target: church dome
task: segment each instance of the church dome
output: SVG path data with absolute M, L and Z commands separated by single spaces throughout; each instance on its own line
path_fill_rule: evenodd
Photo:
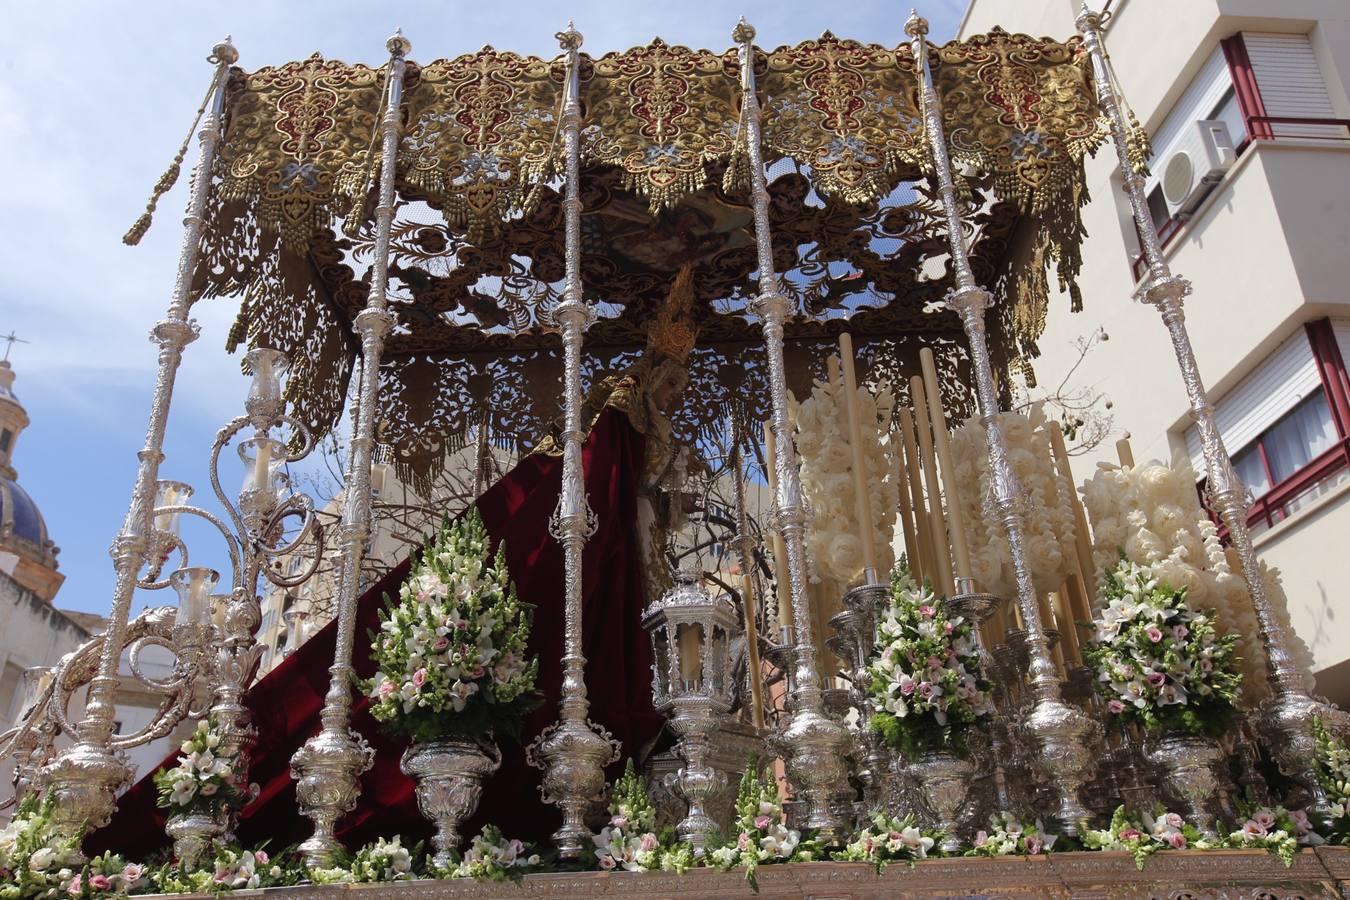
M 38 507 L 29 494 L 15 480 L 0 477 L 0 547 L 19 549 L 23 543 L 29 546 L 21 548 L 45 557 L 51 554 L 50 542 L 45 522 Z

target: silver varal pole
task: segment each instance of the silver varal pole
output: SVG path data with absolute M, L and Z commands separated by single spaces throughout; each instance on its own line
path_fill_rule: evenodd
M 831 841 L 841 840 L 849 829 L 836 803 L 840 787 L 847 784 L 846 750 L 850 738 L 844 728 L 825 715 L 806 584 L 807 575 L 803 539 L 806 519 L 788 413 L 788 397 L 783 348 L 783 328 L 790 301 L 780 292 L 773 262 L 768 191 L 762 157 L 760 115 L 753 65 L 754 28 L 741 19 L 731 36 L 738 45 L 742 86 L 742 135 L 748 159 L 757 251 L 759 292 L 751 307 L 762 323 L 771 396 L 770 439 L 776 442 L 777 486 L 775 521 L 786 546 L 786 571 L 776 575 L 788 578 L 797 639 L 792 652 L 793 679 L 790 718 L 782 736 L 788 751 L 788 775 L 800 799 L 806 801 L 807 814 L 804 826 Z
M 1315 743 L 1311 730 L 1314 715 L 1341 729 L 1347 727 L 1345 714 L 1312 697 L 1292 658 L 1287 631 L 1274 612 L 1247 524 L 1250 496 L 1235 471 L 1218 430 L 1185 323 L 1183 300 L 1193 290 L 1189 281 L 1171 272 L 1146 202 L 1143 178 L 1130 162 L 1128 127 L 1107 61 L 1101 30 L 1101 17 L 1083 5 L 1075 22 L 1092 62 L 1098 102 L 1109 121 L 1129 202 L 1148 266 L 1148 275 L 1135 291 L 1136 298 L 1157 307 L 1169 334 L 1198 430 L 1206 466 L 1207 490 L 1212 504 L 1229 530 L 1230 539 L 1238 554 L 1266 650 L 1270 676 L 1271 695 L 1258 718 L 1282 767 L 1311 793 L 1316 804 L 1323 803 L 1323 792 L 1313 770 Z
M 959 312 L 970 347 L 980 417 L 987 437 L 994 505 L 1006 530 L 1030 657 L 1029 673 L 1034 702 L 1022 725 L 1040 748 L 1040 766 L 1059 792 L 1059 806 L 1055 815 L 1066 834 L 1077 835 L 1081 821 L 1091 816 L 1079 797 L 1082 787 L 1091 775 L 1094 762 L 1093 746 L 1099 741 L 1101 727 L 1062 699 L 1057 672 L 1050 655 L 1026 553 L 1021 488 L 998 417 L 998 401 L 986 338 L 984 314 L 993 297 L 977 283 L 971 270 L 947 148 L 939 100 L 934 89 L 928 60 L 927 21 L 912 12 L 905 26 L 921 81 L 920 100 L 947 227 L 956 285 L 946 298 L 950 306 Z
M 564 821 L 551 837 L 563 859 L 578 858 L 592 836 L 583 819 L 588 806 L 605 789 L 604 767 L 617 760 L 620 748 L 608 732 L 588 720 L 589 704 L 584 676 L 585 662 L 582 647 L 582 562 L 585 543 L 595 530 L 596 522 L 586 496 L 582 463 L 582 429 L 581 348 L 584 333 L 596 317 L 584 300 L 581 279 L 581 244 L 579 52 L 584 37 L 570 24 L 556 36 L 565 55 L 566 77 L 561 127 L 565 161 L 564 225 L 565 229 L 565 296 L 554 312 L 562 337 L 564 365 L 563 469 L 560 500 L 550 525 L 552 535 L 563 545 L 565 568 L 565 621 L 562 694 L 559 721 L 542 731 L 526 752 L 530 763 L 544 769 L 542 789 L 546 801 L 558 805 Z
M 89 684 L 84 718 L 76 727 L 75 741 L 42 770 L 41 779 L 56 795 L 55 815 L 58 829 L 75 838 L 107 823 L 115 809 L 115 795 L 135 774 L 125 757 L 111 749 L 121 657 L 131 603 L 142 566 L 146 560 L 164 436 L 176 377 L 184 348 L 199 336 L 199 326 L 189 318 L 192 277 L 197 265 L 212 170 L 219 141 L 229 68 L 239 57 L 229 38 L 214 47 L 208 60 L 216 65 L 212 98 L 198 135 L 200 152 L 193 178 L 176 280 L 166 317 L 153 327 L 150 339 L 159 345 L 159 364 L 144 448 L 138 453 L 139 466 L 128 512 L 111 548 L 115 572 L 115 588 L 96 674 Z
M 399 30 L 386 43 L 389 54 L 385 110 L 381 123 L 382 151 L 377 205 L 375 209 L 375 249 L 368 305 L 355 317 L 355 329 L 363 342 L 355 430 L 349 457 L 342 522 L 338 530 L 342 562 L 336 604 L 338 626 L 334 658 L 330 671 L 330 684 L 321 715 L 322 729 L 293 756 L 291 764 L 300 811 L 314 822 L 314 833 L 299 846 L 309 867 L 329 866 L 341 847 L 334 834 L 336 822 L 354 807 L 360 794 L 359 778 L 373 763 L 373 753 L 363 738 L 350 727 L 353 639 L 363 551 L 371 526 L 370 484 L 381 355 L 385 339 L 397 318 L 387 307 L 389 245 L 395 198 L 395 167 L 400 128 L 403 80 L 410 43 Z

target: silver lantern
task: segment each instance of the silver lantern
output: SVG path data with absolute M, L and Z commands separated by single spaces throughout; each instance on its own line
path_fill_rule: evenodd
M 700 573 L 685 569 L 676 574 L 674 586 L 644 612 L 643 625 L 651 637 L 654 654 L 653 700 L 655 708 L 670 719 L 670 727 L 679 739 L 679 751 L 686 764 L 675 774 L 674 784 L 688 804 L 688 813 L 677 827 L 678 836 L 698 848 L 704 845 L 707 833 L 717 827 L 705 810 L 706 799 L 724 786 L 725 776 L 710 765 L 710 736 L 733 703 L 734 681 L 729 650 L 730 639 L 739 626 L 735 609 L 727 596 L 713 596 L 702 587 Z

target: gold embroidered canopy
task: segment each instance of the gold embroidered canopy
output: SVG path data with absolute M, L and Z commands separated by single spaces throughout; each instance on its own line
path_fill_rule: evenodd
M 498 444 L 531 448 L 557 413 L 560 368 L 552 318 L 564 274 L 558 130 L 562 64 L 485 47 L 475 54 L 408 67 L 397 160 L 397 201 L 389 271 L 398 325 L 385 346 L 379 433 L 407 477 L 422 478 L 474 428 L 484 426 Z M 898 382 L 917 370 L 917 348 L 930 345 L 938 355 L 949 410 L 970 409 L 968 366 L 961 327 L 942 299 L 951 282 L 941 210 L 931 187 L 912 53 L 828 35 L 754 55 L 770 184 L 775 266 L 795 309 L 785 331 L 792 379 L 800 389 L 824 368 L 822 347 L 850 329 L 866 372 Z M 756 260 L 741 132 L 738 58 L 654 41 L 643 47 L 582 60 L 582 274 L 587 297 L 601 316 L 586 336 L 587 377 L 627 364 L 642 350 L 645 324 L 682 265 L 694 266 L 700 335 L 691 363 L 692 388 L 677 421 L 688 437 L 723 420 L 731 407 L 758 419 L 766 402 L 758 331 L 746 307 L 756 288 Z M 340 414 L 358 350 L 350 324 L 367 296 L 384 71 L 315 57 L 231 76 L 196 294 L 244 296 L 229 345 L 275 346 L 295 360 L 288 390 L 298 415 L 319 434 L 332 429 Z M 1084 160 L 1104 135 L 1080 44 L 996 32 L 934 49 L 932 61 L 953 160 L 962 168 L 975 273 L 997 296 L 988 331 L 996 366 L 1026 372 L 1045 321 L 1048 266 L 1075 298 Z

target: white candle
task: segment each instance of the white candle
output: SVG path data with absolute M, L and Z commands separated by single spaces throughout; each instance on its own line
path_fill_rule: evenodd
M 866 458 L 862 442 L 863 428 L 861 411 L 858 404 L 858 391 L 853 347 L 850 335 L 845 331 L 839 336 L 840 357 L 843 373 L 843 387 L 851 456 L 851 465 L 855 496 L 855 515 L 857 519 L 864 569 L 864 583 L 879 577 L 876 566 L 876 556 L 866 464 Z M 874 421 L 870 426 L 875 427 Z
M 256 454 L 253 476 L 253 486 L 256 491 L 270 492 L 272 488 L 270 473 L 272 446 L 271 441 L 267 439 L 260 439 L 256 446 L 257 456 Z
M 176 533 L 177 513 L 160 513 L 155 519 L 155 529 L 163 533 Z M 172 506 L 178 503 L 178 490 L 174 485 L 169 485 L 164 488 L 158 506 Z

